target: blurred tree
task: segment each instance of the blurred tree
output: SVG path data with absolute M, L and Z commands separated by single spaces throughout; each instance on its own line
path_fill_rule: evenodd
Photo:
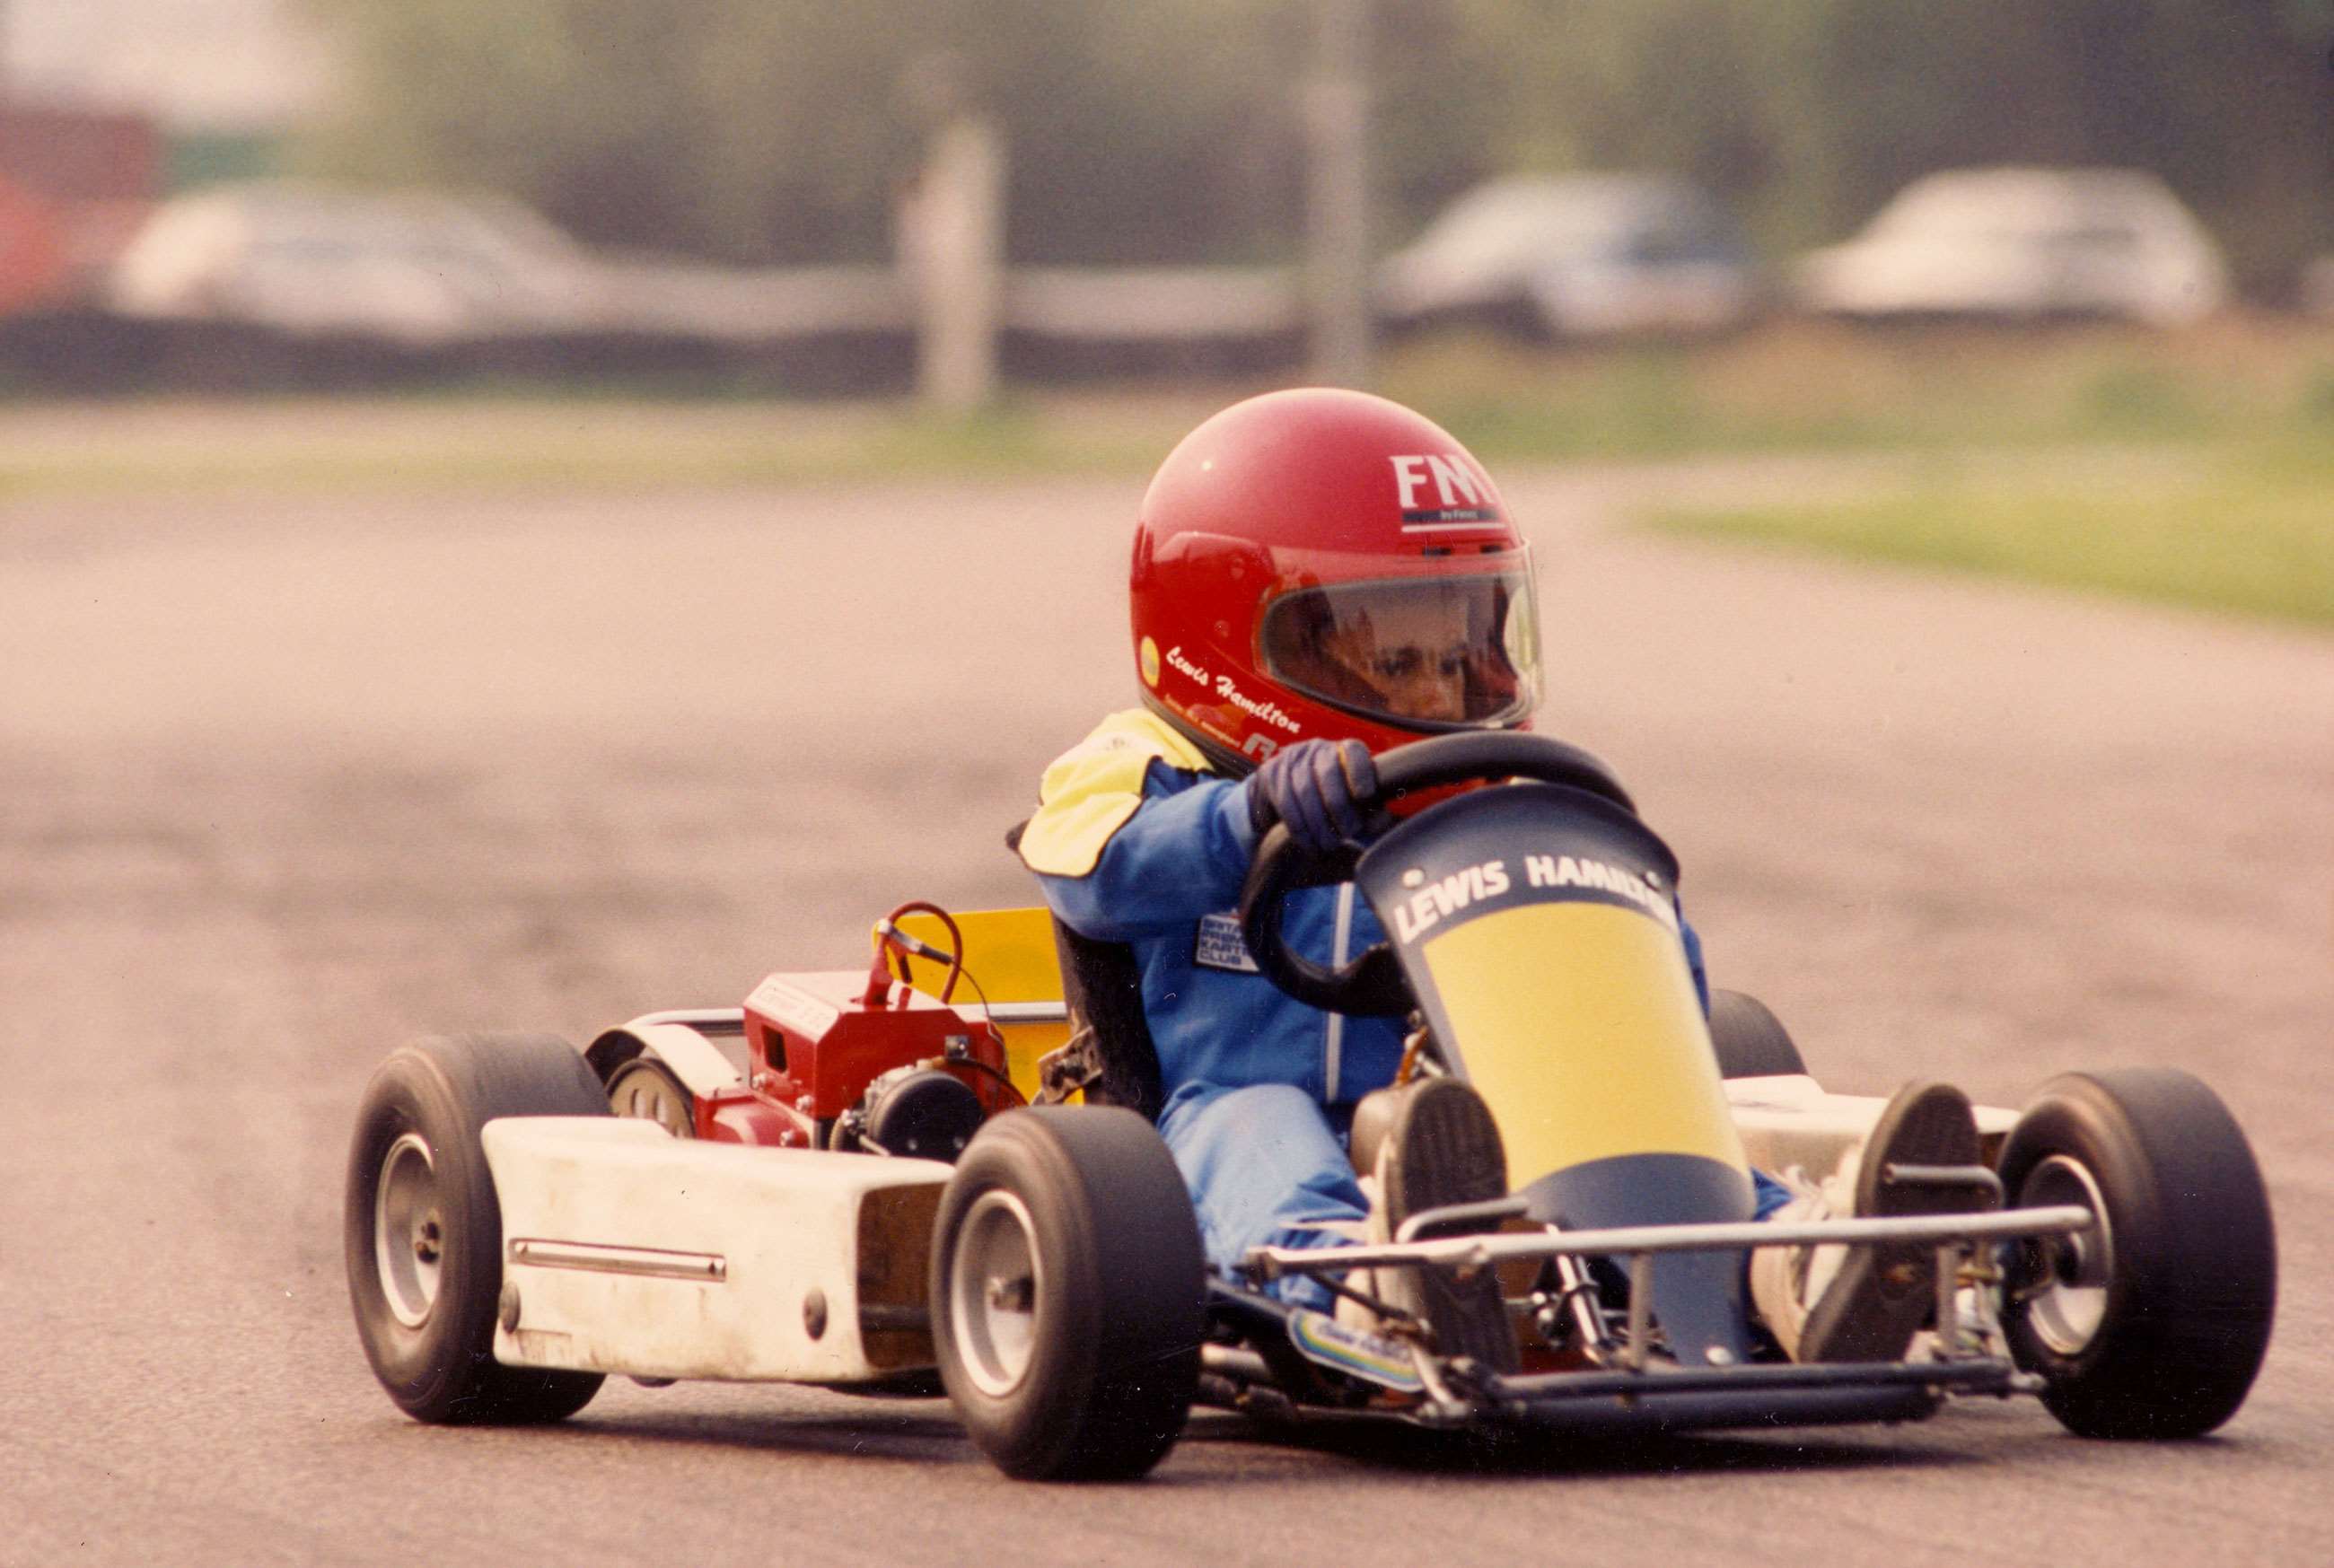
M 1771 251 L 1793 249 L 1845 234 L 1911 178 L 1940 168 L 1996 162 L 2135 165 L 2156 169 L 2198 207 L 2231 249 L 2242 278 L 2257 288 L 2274 284 L 2310 249 L 2334 241 L 2334 0 L 1385 0 L 1397 12 L 1429 4 L 1455 9 L 1476 75 L 1471 120 L 1488 128 L 1489 144 L 1457 160 L 1471 167 L 1652 167 L 1685 174 L 1731 200 Z M 1407 198 L 1433 182 L 1422 177 L 1394 194 Z
M 1290 74 L 1301 34 L 1284 27 L 1268 0 L 1172 0 L 1172 4 L 1094 6 L 1080 0 L 856 0 L 850 5 L 713 0 L 669 8 L 618 0 L 308 0 L 342 36 L 355 69 L 349 110 L 321 139 L 316 161 L 362 177 L 484 182 L 530 198 L 582 236 L 603 243 L 660 245 L 742 260 L 871 258 L 889 254 L 889 194 L 914 167 L 919 130 L 902 86 L 919 62 L 943 52 L 962 59 L 968 92 L 1004 123 L 1011 148 L 1012 250 L 1019 260 L 1159 260 L 1280 249 L 1296 185 Z
M 1301 231 L 1297 120 L 1307 10 L 1299 0 L 700 0 L 666 8 L 631 0 L 307 0 L 344 38 L 356 91 L 317 156 L 345 173 L 489 184 L 529 198 L 587 238 L 745 260 L 874 258 L 890 253 L 889 194 L 914 165 L 919 131 L 902 84 L 917 62 L 945 52 L 1009 138 L 1011 255 L 1039 262 L 1293 258 Z M 2257 286 L 2334 237 L 2334 0 L 1378 0 L 1374 92 L 1381 242 L 1397 244 L 1466 184 L 1509 168 L 1653 167 L 1682 172 L 1731 199 L 1777 252 L 1842 235 L 1911 178 L 1943 166 L 2004 161 L 2135 164 L 2156 168 L 2201 208 Z
M 1965 0 L 1914 8 L 1888 0 L 1781 0 L 1761 10 L 1771 61 L 1779 46 L 1801 63 L 1778 71 L 1774 125 L 1791 191 L 1769 193 L 1789 229 L 1807 238 L 1828 237 L 1861 219 L 1908 178 L 1939 167 L 1991 162 L 2131 165 L 2156 169 L 2198 207 L 2231 249 L 2242 277 L 2257 285 L 2290 269 L 2334 216 L 2334 84 L 2326 59 L 2334 39 L 2334 4 L 2315 0 Z

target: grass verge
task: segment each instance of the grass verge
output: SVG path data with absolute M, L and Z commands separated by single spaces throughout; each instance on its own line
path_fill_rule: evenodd
M 1440 419 L 1501 472 L 1521 463 L 1784 450 L 1930 452 L 1932 476 L 1903 492 L 1857 502 L 1664 514 L 1657 526 L 2110 591 L 2328 626 L 2334 613 L 2334 328 L 2239 315 L 2173 335 L 2094 325 L 2017 332 L 1963 328 L 1876 332 L 1792 322 L 1695 346 L 1533 347 L 1460 334 L 1394 346 L 1382 360 L 1380 388 Z M 234 491 L 335 496 L 421 491 L 557 491 L 898 480 L 940 482 L 1088 473 L 1139 481 L 1208 412 L 1263 386 L 1202 382 L 1158 390 L 1029 391 L 972 418 L 937 418 L 900 400 L 811 401 L 628 397 L 610 387 L 455 390 L 398 397 L 0 404 L 0 497 Z M 2148 448 L 2180 458 L 2158 478 L 2099 476 L 2059 450 L 2100 446 Z M 2025 450 L 2037 460 L 2006 467 L 1961 462 L 1958 452 Z
M 2334 629 L 2334 454 L 2326 444 L 2292 443 L 2215 449 L 2192 473 L 2102 484 L 2026 469 L 2014 480 L 1945 466 L 1905 493 L 1853 502 L 1712 510 L 1666 510 L 1646 521 L 1669 533 L 1766 542 L 1859 557 L 1972 572 Z
M 1680 345 L 1535 346 L 1460 333 L 1392 344 L 1381 360 L 1378 388 L 1436 418 L 1500 470 L 1519 462 L 1652 458 L 1727 451 L 1928 449 L 2131 442 L 2204 444 L 2304 433 L 2334 444 L 2334 327 L 2238 316 L 2172 335 L 2096 324 L 2019 332 L 1956 327 L 1882 332 L 1788 321 L 1713 341 Z M 1207 412 L 1300 371 L 1262 381 L 1181 383 L 1167 390 L 1020 390 L 995 410 L 963 418 L 936 418 L 901 399 L 831 401 L 641 393 L 605 384 L 452 387 L 391 396 L 60 403 L 0 399 L 0 495 L 241 489 L 297 492 L 632 487 L 1085 473 L 1141 477 Z
M 353 399 L 225 403 L 174 400 L 0 409 L 0 496 L 241 491 L 301 495 L 757 486 L 831 480 L 860 481 L 1141 470 L 1161 452 L 1142 421 L 1078 420 L 1013 404 L 961 419 L 935 417 L 896 404 L 722 404 L 465 397 L 420 399 Z
M 1441 420 L 1487 458 L 1654 457 L 1720 451 L 1932 449 L 2216 440 L 2308 430 L 2334 441 L 2334 328 L 2281 318 L 2233 316 L 2171 334 L 2093 322 L 2016 330 L 1962 325 L 1871 329 L 1817 322 L 1782 322 L 1728 338 L 1692 345 L 1535 349 L 1479 337 L 1425 339 L 1386 356 L 1384 390 Z

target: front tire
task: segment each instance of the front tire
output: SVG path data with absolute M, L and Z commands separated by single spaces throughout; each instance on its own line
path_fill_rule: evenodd
M 376 1072 L 361 1102 L 345 1188 L 344 1252 L 356 1325 L 370 1363 L 392 1400 L 411 1418 L 429 1423 L 517 1424 L 558 1420 L 582 1408 L 600 1388 L 602 1375 L 504 1366 L 491 1354 L 503 1276 L 499 1207 L 479 1136 L 486 1121 L 511 1115 L 608 1115 L 609 1104 L 592 1069 L 566 1043 L 546 1035 L 469 1035 L 419 1040 L 398 1050 Z
M 2088 1233 L 2030 1243 L 2020 1250 L 2008 1284 L 2003 1322 L 2016 1361 L 2047 1380 L 2042 1401 L 2070 1432 L 2102 1438 L 2175 1438 L 2200 1436 L 2225 1423 L 2243 1402 L 2266 1351 L 2275 1308 L 2276 1258 L 2272 1217 L 2258 1168 L 2243 1135 L 2217 1095 L 2192 1075 L 2172 1069 L 2131 1069 L 2064 1075 L 2047 1083 L 2011 1132 L 1999 1169 L 2008 1199 L 2019 1207 L 2072 1203 L 2091 1208 L 2098 1221 Z
M 1151 1470 L 1175 1444 L 1196 1394 L 1205 1318 L 1205 1267 L 1195 1216 L 1182 1179 L 1157 1131 L 1138 1114 L 1117 1108 L 1060 1107 L 1009 1111 L 989 1121 L 958 1161 L 935 1224 L 930 1291 L 934 1341 L 942 1380 L 977 1445 L 1008 1476 L 1040 1480 L 1128 1479 Z

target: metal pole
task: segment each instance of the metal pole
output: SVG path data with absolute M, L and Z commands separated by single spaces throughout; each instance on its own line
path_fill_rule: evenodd
M 1320 384 L 1360 387 L 1368 377 L 1371 328 L 1369 290 L 1369 211 L 1366 166 L 1368 0 L 1314 0 L 1314 64 L 1307 91 L 1308 172 L 1307 276 L 1312 327 L 1312 374 Z
M 931 141 L 919 185 L 902 206 L 902 240 L 917 310 L 920 393 L 929 405 L 950 413 L 965 413 L 985 405 L 995 395 L 1004 238 L 1005 156 L 1002 137 L 992 122 L 973 113 L 959 113 L 940 127 Z

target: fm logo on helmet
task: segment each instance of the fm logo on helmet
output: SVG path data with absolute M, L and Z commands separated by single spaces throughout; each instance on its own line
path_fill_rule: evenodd
M 1389 457 L 1397 485 L 1405 532 L 1429 531 L 1437 526 L 1497 521 L 1500 515 L 1489 498 L 1492 491 L 1487 477 L 1472 470 L 1466 457 L 1456 452 L 1446 455 L 1394 455 Z M 1432 508 L 1421 508 L 1417 492 L 1432 478 L 1440 505 Z

